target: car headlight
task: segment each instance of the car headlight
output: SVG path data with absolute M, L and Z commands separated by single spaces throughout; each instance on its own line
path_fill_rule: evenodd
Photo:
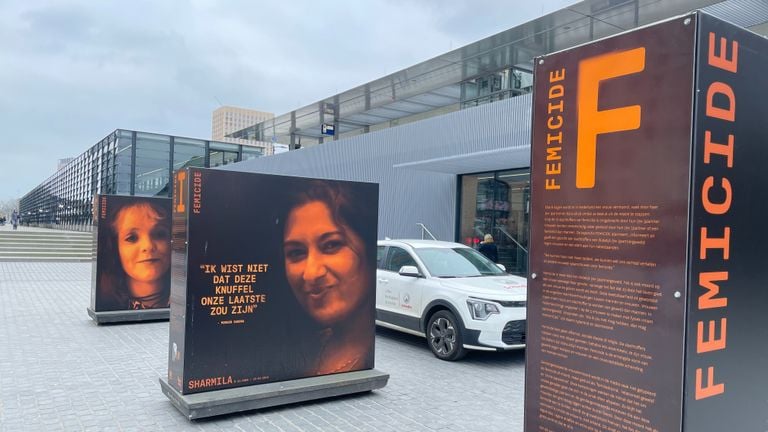
M 499 310 L 496 304 L 476 299 L 468 299 L 467 302 L 470 312 L 472 318 L 476 320 L 487 320 L 490 315 L 495 314 L 499 314 Z

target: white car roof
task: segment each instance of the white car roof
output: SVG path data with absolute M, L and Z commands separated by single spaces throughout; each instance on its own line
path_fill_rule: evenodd
M 389 245 L 402 245 L 404 244 L 416 249 L 421 248 L 455 248 L 459 247 L 468 248 L 468 246 L 459 243 L 442 241 L 432 240 L 410 239 L 397 239 L 395 240 L 380 240 L 376 243 L 380 246 Z

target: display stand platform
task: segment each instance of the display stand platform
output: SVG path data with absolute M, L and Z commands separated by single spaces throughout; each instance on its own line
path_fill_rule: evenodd
M 285 381 L 183 395 L 175 389 L 163 378 L 159 380 L 163 392 L 180 412 L 190 420 L 238 412 L 283 405 L 350 394 L 370 391 L 382 388 L 387 384 L 389 374 L 373 369 Z
M 164 320 L 169 320 L 170 316 L 170 308 L 137 310 L 111 311 L 106 311 L 98 312 L 89 307 L 87 309 L 89 315 L 97 324 L 129 322 L 151 321 Z

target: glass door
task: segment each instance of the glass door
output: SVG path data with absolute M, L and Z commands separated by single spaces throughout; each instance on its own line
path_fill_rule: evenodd
M 460 242 L 478 249 L 487 234 L 491 234 L 497 250 L 497 262 L 505 266 L 508 273 L 527 276 L 529 218 L 530 212 L 530 176 L 529 169 L 523 170 L 495 172 L 461 176 L 462 189 L 459 227 L 460 235 Z
M 497 194 L 502 211 L 498 212 L 494 224 L 494 238 L 497 243 L 499 262 L 505 266 L 508 272 L 525 276 L 527 275 L 530 213 L 530 173 L 526 170 L 525 172 L 513 171 L 506 171 L 497 173 Z

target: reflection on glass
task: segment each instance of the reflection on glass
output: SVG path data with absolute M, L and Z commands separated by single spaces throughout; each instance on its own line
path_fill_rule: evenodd
M 532 92 L 533 78 L 533 74 L 529 71 L 517 68 L 504 68 L 504 69 L 471 79 L 461 83 L 461 105 L 465 108 L 501 100 Z
M 239 151 L 239 145 L 235 144 L 228 144 L 217 142 L 210 143 L 209 158 L 209 167 L 215 167 L 225 165 L 236 162 L 238 161 Z
M 244 145 L 242 149 L 242 159 L 243 161 L 257 158 L 263 156 L 263 150 L 258 147 L 249 147 Z
M 174 142 L 173 169 L 175 171 L 187 167 L 205 167 L 205 142 L 206 141 L 182 138 L 176 138 Z
M 115 156 L 116 160 L 115 164 L 116 168 L 115 178 L 116 186 L 116 193 L 123 194 L 130 194 L 131 186 L 131 142 L 132 144 L 131 133 L 128 131 L 119 131 L 119 135 L 116 154 Z
M 444 278 L 491 276 L 496 276 L 505 274 L 501 269 L 483 255 L 474 249 L 458 248 L 420 248 L 415 250 L 416 253 L 433 276 Z
M 462 191 L 460 212 L 460 242 L 477 249 L 487 233 L 491 235 L 497 247 L 498 262 L 504 265 L 509 273 L 525 276 L 527 272 L 529 215 L 530 211 L 530 176 L 528 170 L 521 171 L 517 170 L 462 176 Z
M 150 196 L 170 196 L 169 183 L 170 174 L 169 170 L 170 146 L 170 137 L 168 136 L 144 133 L 137 133 L 136 138 L 135 195 Z

